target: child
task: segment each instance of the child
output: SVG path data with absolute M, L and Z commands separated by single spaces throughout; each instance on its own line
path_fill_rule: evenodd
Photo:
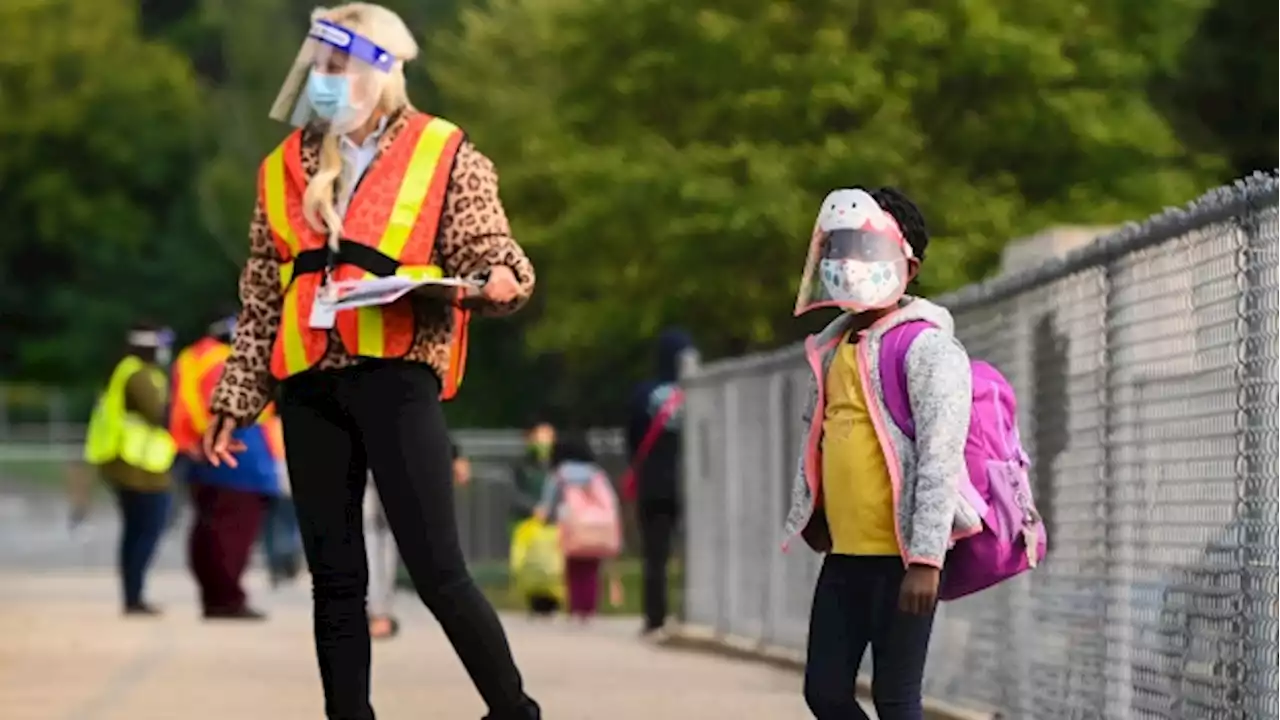
M 590 518 L 582 518 L 585 531 L 579 534 L 579 543 L 562 536 L 562 545 L 566 548 L 565 575 L 568 592 L 568 613 L 584 623 L 596 614 L 601 582 L 601 570 L 605 560 L 617 555 L 621 528 L 617 496 L 605 472 L 598 464 L 585 436 L 571 432 L 556 442 L 552 455 L 552 472 L 545 486 L 542 498 L 535 512 L 542 519 L 560 523 L 562 533 L 570 533 L 569 518 L 559 516 L 568 491 L 581 491 L 593 496 L 591 502 L 597 512 Z M 619 592 L 617 578 L 612 580 L 611 595 L 616 599 Z
M 855 678 L 868 644 L 874 657 L 873 701 L 882 720 L 921 720 L 921 685 L 942 566 L 954 524 L 976 524 L 972 510 L 958 506 L 956 483 L 966 472 L 963 452 L 970 418 L 971 378 L 967 353 L 953 336 L 953 321 L 945 308 L 903 294 L 924 260 L 928 237 L 920 211 L 894 188 L 836 190 L 822 203 L 794 312 L 798 315 L 823 306 L 844 310 L 825 330 L 805 343 L 815 382 L 804 417 L 806 438 L 794 484 L 786 537 L 799 533 L 815 552 L 826 553 L 812 603 L 804 687 L 805 700 L 817 720 L 855 720 L 867 717 L 855 698 Z M 931 324 L 911 344 L 906 361 L 907 387 L 918 439 L 911 441 L 894 424 L 885 407 L 879 365 L 881 341 L 888 329 L 919 319 Z

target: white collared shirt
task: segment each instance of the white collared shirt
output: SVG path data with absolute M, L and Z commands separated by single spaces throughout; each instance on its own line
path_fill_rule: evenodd
M 354 190 L 376 155 L 380 138 L 388 125 L 388 119 L 385 115 L 379 122 L 378 127 L 365 138 L 364 142 L 358 145 L 344 135 L 339 138 L 339 145 L 342 158 L 342 167 L 339 185 L 339 194 L 335 199 L 335 208 L 340 217 L 345 217 Z

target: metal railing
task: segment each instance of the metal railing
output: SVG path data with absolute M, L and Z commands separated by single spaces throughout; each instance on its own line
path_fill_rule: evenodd
M 472 481 L 455 492 L 460 541 L 468 561 L 478 566 L 493 563 L 505 563 L 509 552 L 509 534 L 515 466 L 525 452 L 524 433 L 517 429 L 464 429 L 453 433 L 453 438 L 472 464 Z M 51 427 L 32 423 L 22 426 L 22 431 L 0 438 L 0 491 L 7 485 L 42 486 L 46 489 L 61 491 L 65 486 L 71 466 L 81 463 L 84 426 L 68 424 Z M 626 452 L 621 430 L 603 429 L 589 433 L 589 440 L 601 464 L 617 482 L 626 466 Z M 638 548 L 633 528 L 627 523 L 628 548 Z
M 957 333 L 971 354 L 998 366 L 1018 392 L 1021 434 L 1034 460 L 1033 480 L 1052 542 L 1044 565 L 1028 575 L 941 608 L 936 622 L 926 680 L 926 694 L 1009 718 L 1077 718 L 1230 720 L 1277 718 L 1277 530 L 1278 396 L 1277 181 L 1259 174 L 1103 238 L 1058 262 L 970 287 L 940 300 L 955 316 Z M 689 518 L 686 546 L 686 621 L 738 639 L 791 649 L 804 648 L 810 600 L 820 560 L 799 542 L 788 556 L 778 552 L 802 428 L 799 418 L 810 378 L 799 347 L 696 367 L 687 377 L 686 488 Z

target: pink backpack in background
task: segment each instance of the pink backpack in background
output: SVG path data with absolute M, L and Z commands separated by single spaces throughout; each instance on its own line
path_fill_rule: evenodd
M 982 361 L 972 361 L 972 413 L 964 454 L 968 473 L 960 482 L 959 493 L 984 520 L 979 533 L 956 541 L 946 557 L 940 582 L 939 599 L 953 600 L 982 590 L 1036 567 L 1046 556 L 1047 534 L 1033 500 L 1028 475 L 1030 463 L 1020 441 L 1017 425 L 1016 400 L 1012 387 L 996 368 Z M 926 321 L 909 321 L 888 330 L 882 339 L 880 372 L 885 403 L 896 426 L 914 442 L 915 430 L 908 393 L 905 358 L 912 342 L 924 330 L 934 326 Z
M 554 480 L 561 484 L 562 499 L 557 512 L 557 523 L 560 529 L 561 547 L 566 557 L 597 558 L 605 559 L 615 557 L 620 553 L 622 536 L 620 517 L 616 496 L 603 473 L 596 473 L 587 484 L 571 484 L 558 477 Z

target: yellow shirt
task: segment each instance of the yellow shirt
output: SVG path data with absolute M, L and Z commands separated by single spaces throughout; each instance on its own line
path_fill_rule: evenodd
M 822 442 L 822 479 L 825 511 L 833 544 L 832 553 L 845 555 L 896 556 L 900 554 L 896 538 L 892 488 L 887 464 L 868 410 L 859 374 L 857 347 L 845 338 L 841 342 L 825 379 L 826 398 Z

